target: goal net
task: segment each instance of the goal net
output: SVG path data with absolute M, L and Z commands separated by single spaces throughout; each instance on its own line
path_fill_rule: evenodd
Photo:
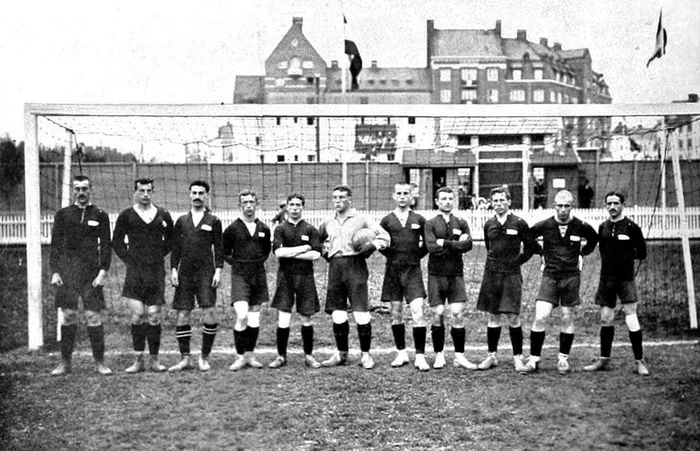
M 353 188 L 353 205 L 377 221 L 393 209 L 392 186 L 399 181 L 413 184 L 417 211 L 429 218 L 435 215 L 434 193 L 442 186 L 454 189 L 456 213 L 468 220 L 475 241 L 483 240 L 483 223 L 492 215 L 487 200 L 491 189 L 506 184 L 512 196 L 512 210 L 532 224 L 551 215 L 554 195 L 563 188 L 572 192 L 577 203 L 573 213 L 596 227 L 607 218 L 602 195 L 615 189 L 626 196 L 626 214 L 641 226 L 648 243 L 649 257 L 639 265 L 637 280 L 641 300 L 640 317 L 647 328 L 663 328 L 673 332 L 696 328 L 692 257 L 697 254 L 700 235 L 700 108 L 697 103 L 657 105 L 82 105 L 26 104 L 25 185 L 3 201 L 6 216 L 25 213 L 19 221 L 3 220 L 4 244 L 27 242 L 27 287 L 30 348 L 40 347 L 55 330 L 53 294 L 48 285 L 48 247 L 54 211 L 72 202 L 69 187 L 71 177 L 79 173 L 89 176 L 93 186 L 92 202 L 109 213 L 113 225 L 119 212 L 133 204 L 133 181 L 138 178 L 153 178 L 155 189 L 154 203 L 170 210 L 174 218 L 189 211 L 188 184 L 194 180 L 206 180 L 211 186 L 210 207 L 222 220 L 224 227 L 238 216 L 238 192 L 248 188 L 259 194 L 259 217 L 269 224 L 290 192 L 306 195 L 305 219 L 316 224 L 331 213 L 330 194 L 334 186 L 345 183 Z M 108 308 L 128 314 L 119 297 L 125 269 L 115 255 L 106 292 Z M 466 281 L 470 290 L 478 292 L 486 252 L 482 246 L 465 256 Z M 598 281 L 599 259 L 590 259 L 582 284 L 583 302 L 592 304 Z M 536 294 L 536 283 L 525 283 L 524 302 L 531 302 Z

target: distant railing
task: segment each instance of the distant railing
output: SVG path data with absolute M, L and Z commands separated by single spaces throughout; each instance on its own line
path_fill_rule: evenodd
M 675 239 L 681 236 L 679 208 L 655 209 L 651 207 L 627 207 L 624 213 L 639 225 L 647 239 Z M 26 245 L 26 224 L 24 215 L 13 214 L 11 215 L 0 215 L 0 245 Z M 454 214 L 467 219 L 474 240 L 483 240 L 483 225 L 494 213 L 489 210 L 459 210 Z M 573 214 L 590 224 L 595 228 L 608 217 L 607 211 L 600 209 L 574 209 Z M 690 238 L 700 238 L 700 207 L 686 208 L 686 214 L 688 225 L 688 234 Z M 554 210 L 528 210 L 530 211 L 513 210 L 513 213 L 527 220 L 531 225 L 552 215 Z M 303 217 L 310 223 L 317 226 L 326 218 L 333 214 L 333 210 L 308 210 L 303 212 Z M 49 244 L 53 222 L 53 214 L 41 216 L 41 244 Z M 239 216 L 239 210 L 214 211 L 225 227 Z M 270 225 L 277 211 L 260 210 L 256 213 L 259 219 Z M 363 210 L 362 213 L 378 223 L 389 211 Z M 429 220 L 438 213 L 434 210 L 417 211 Z M 114 213 L 109 215 L 113 228 L 118 214 Z M 174 220 L 185 212 L 170 212 Z

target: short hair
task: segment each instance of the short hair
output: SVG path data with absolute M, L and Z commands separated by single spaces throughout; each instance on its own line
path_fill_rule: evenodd
M 292 199 L 296 199 L 295 198 L 300 200 L 302 204 L 302 206 L 305 206 L 305 196 L 301 194 L 297 193 L 292 193 L 288 195 L 287 200 L 287 205 Z
M 91 182 L 88 176 L 86 176 L 81 174 L 79 175 L 75 175 L 72 180 L 74 182 L 82 182 L 87 181 L 91 187 Z
M 558 191 L 555 196 L 555 203 L 557 197 L 567 196 L 571 201 L 573 204 L 574 198 L 573 194 L 570 191 L 563 189 L 559 191 Z
M 151 184 L 152 188 L 154 188 L 155 187 L 153 178 L 139 178 L 134 181 L 134 190 L 135 192 L 138 188 L 139 183 L 140 184 L 142 185 Z
M 205 181 L 201 180 L 196 180 L 192 182 L 191 182 L 189 186 L 190 191 L 193 186 L 199 186 L 204 188 L 206 193 L 209 193 L 210 189 L 210 188 L 209 184 Z
M 352 188 L 351 188 L 347 185 L 346 185 L 340 184 L 342 185 L 338 185 L 333 188 L 333 191 L 341 191 L 345 192 L 348 197 L 352 197 Z
M 247 196 L 251 196 L 255 199 L 256 203 L 258 201 L 257 194 L 253 191 L 249 189 L 245 189 L 245 190 L 240 191 L 238 196 L 239 202 L 242 200 L 242 197 Z
M 505 194 L 507 200 L 511 200 L 511 195 L 509 191 L 509 190 L 502 186 L 501 187 L 497 187 L 493 188 L 490 192 L 490 196 L 491 198 L 496 194 Z
M 442 193 L 454 194 L 453 190 L 451 188 L 447 187 L 440 187 L 435 194 L 435 198 L 439 198 L 439 195 Z
M 623 194 L 619 192 L 613 190 L 605 194 L 604 198 L 604 202 L 607 202 L 607 198 L 610 196 L 616 196 L 620 199 L 620 203 L 623 204 L 624 204 L 625 200 L 625 198 Z

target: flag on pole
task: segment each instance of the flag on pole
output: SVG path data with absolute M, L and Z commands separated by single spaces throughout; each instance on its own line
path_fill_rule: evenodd
M 350 61 L 349 64 L 349 70 L 352 77 L 351 84 L 351 90 L 355 90 L 359 89 L 358 77 L 362 69 L 362 59 L 356 44 L 353 40 L 349 40 L 346 33 L 344 42 L 345 54 L 347 54 Z M 347 20 L 343 14 L 344 25 L 347 25 Z
M 646 66 L 649 67 L 650 63 L 656 58 L 660 58 L 666 53 L 667 35 L 666 29 L 662 26 L 662 11 L 660 11 L 659 19 L 656 36 L 655 47 L 654 53 L 648 61 Z

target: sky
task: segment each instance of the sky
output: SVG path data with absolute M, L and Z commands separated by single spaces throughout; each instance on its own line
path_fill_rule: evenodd
M 545 36 L 551 44 L 559 41 L 564 49 L 589 48 L 595 72 L 603 73 L 615 103 L 666 103 L 687 98 L 688 93 L 700 93 L 700 2 L 696 0 L 531 0 L 289 0 L 245 1 L 203 0 L 193 2 L 150 0 L 92 1 L 66 0 L 61 2 L 26 0 L 7 2 L 2 8 L 3 22 L 0 31 L 0 137 L 6 133 L 16 140 L 24 140 L 23 121 L 24 103 L 106 103 L 211 104 L 232 103 L 235 75 L 264 75 L 264 62 L 291 26 L 293 17 L 303 17 L 303 32 L 328 64 L 343 57 L 343 11 L 365 62 L 377 59 L 379 67 L 425 66 L 426 20 L 433 19 L 437 29 L 491 29 L 501 20 L 503 37 L 515 37 L 517 29 L 525 29 L 530 42 Z M 652 54 L 660 8 L 668 34 L 667 54 L 646 68 L 646 62 Z

